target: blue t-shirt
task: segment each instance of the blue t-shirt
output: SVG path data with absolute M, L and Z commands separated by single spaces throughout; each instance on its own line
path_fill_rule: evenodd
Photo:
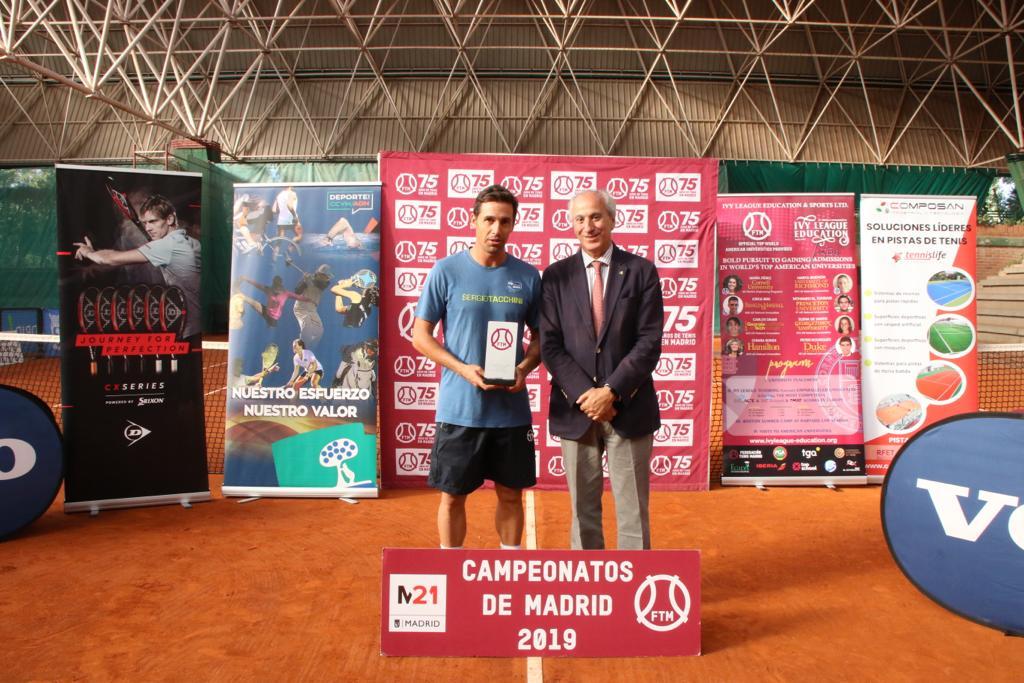
M 519 322 L 517 364 L 525 354 L 522 345 L 523 323 L 537 329 L 541 296 L 541 280 L 537 269 L 509 255 L 500 267 L 481 266 L 466 250 L 438 261 L 429 273 L 415 316 L 429 322 L 442 322 L 445 348 L 461 361 L 469 364 L 484 365 L 488 321 Z M 500 389 L 485 391 L 478 389 L 450 370 L 443 368 L 436 414 L 437 421 L 468 427 L 510 427 L 528 425 L 532 422 L 527 391 L 512 393 Z

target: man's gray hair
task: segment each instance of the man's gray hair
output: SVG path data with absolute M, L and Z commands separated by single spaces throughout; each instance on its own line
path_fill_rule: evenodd
M 587 193 L 593 193 L 600 199 L 614 222 L 616 217 L 616 203 L 614 198 L 606 190 L 586 190 L 576 194 L 568 203 L 568 209 L 571 222 L 572 216 L 572 206 L 577 197 Z

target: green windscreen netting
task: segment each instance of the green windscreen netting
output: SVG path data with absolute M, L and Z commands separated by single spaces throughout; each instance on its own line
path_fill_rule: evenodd
M 53 308 L 58 306 L 57 284 L 55 175 L 53 168 L 14 168 L 0 170 L 0 308 Z
M 972 169 L 941 167 L 899 166 L 873 166 L 860 164 L 723 161 L 719 170 L 724 179 L 720 184 L 720 193 L 768 193 L 851 192 L 861 194 L 970 195 L 976 196 L 980 207 L 992 182 L 999 173 L 994 169 Z

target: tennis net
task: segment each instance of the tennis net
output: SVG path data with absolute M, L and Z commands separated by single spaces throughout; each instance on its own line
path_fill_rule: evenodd
M 2 332 L 0 336 L 0 383 L 15 386 L 36 395 L 50 406 L 60 425 L 61 417 L 61 402 L 59 337 L 55 335 L 42 335 Z M 979 396 L 981 410 L 1024 412 L 1024 344 L 979 344 Z M 211 473 L 223 473 L 225 411 L 227 380 L 227 342 L 203 341 L 203 371 L 206 438 L 208 467 Z M 711 482 L 717 482 L 721 475 L 722 429 L 721 385 L 721 360 L 715 356 L 712 391 L 711 449 Z

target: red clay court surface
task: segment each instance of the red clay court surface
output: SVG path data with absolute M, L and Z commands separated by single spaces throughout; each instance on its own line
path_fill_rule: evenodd
M 876 416 L 883 425 L 890 426 L 896 424 L 908 414 L 915 410 L 919 410 L 920 406 L 915 400 L 905 400 L 898 403 L 876 408 Z
M 916 381 L 917 389 L 922 395 L 935 401 L 947 401 L 959 394 L 962 388 L 961 376 L 954 369 L 946 367 L 929 374 L 919 375 Z
M 173 506 L 102 512 L 98 517 L 62 514 L 59 503 L 20 535 L 0 544 L 0 680 L 217 680 L 526 681 L 527 665 L 524 659 L 383 658 L 379 656 L 380 556 L 382 547 L 435 547 L 436 494 L 428 491 L 382 491 L 382 498 L 351 505 L 336 501 L 268 499 L 246 504 L 220 498 L 221 477 L 210 477 L 215 500 L 187 510 Z M 652 493 L 652 531 L 655 548 L 692 548 L 702 550 L 703 656 L 690 658 L 543 659 L 544 681 L 964 681 L 1019 681 L 1024 667 L 1024 638 L 1011 638 L 958 617 L 929 601 L 901 574 L 887 550 L 880 523 L 880 488 L 758 490 L 716 487 L 706 493 Z M 985 410 L 1023 408 L 1024 365 L 1017 354 L 981 354 L 980 397 Z M 569 495 L 559 492 L 535 492 L 538 547 L 567 548 Z M 219 418 L 222 431 L 224 362 L 209 353 L 206 370 L 209 452 L 216 455 Z M 470 496 L 468 547 L 495 548 L 493 493 Z M 0 368 L 0 382 L 56 386 L 54 359 L 30 367 Z M 715 384 L 712 435 L 720 434 L 719 384 Z M 720 475 L 720 450 L 712 443 L 712 482 Z M 611 499 L 606 495 L 606 530 L 613 528 Z
M 171 506 L 66 516 L 56 506 L 20 536 L 0 544 L 0 640 L 3 644 L 4 680 L 219 680 L 526 681 L 524 659 L 385 658 L 379 655 L 380 564 L 382 547 L 434 547 L 436 495 L 425 491 L 385 492 L 382 498 L 351 505 L 336 501 L 267 499 L 246 504 L 219 498 L 188 510 Z M 703 656 L 689 658 L 543 659 L 544 681 L 1019 681 L 1024 665 L 1024 639 L 1011 638 L 953 615 L 922 596 L 899 571 L 886 548 L 880 524 L 878 487 L 839 490 L 727 488 L 704 493 L 652 493 L 652 532 L 656 548 L 700 548 L 703 562 Z M 535 493 L 539 547 L 564 549 L 568 535 L 567 493 Z M 492 493 L 483 492 L 470 497 L 468 546 L 494 548 Z M 221 479 L 212 477 L 217 497 Z

